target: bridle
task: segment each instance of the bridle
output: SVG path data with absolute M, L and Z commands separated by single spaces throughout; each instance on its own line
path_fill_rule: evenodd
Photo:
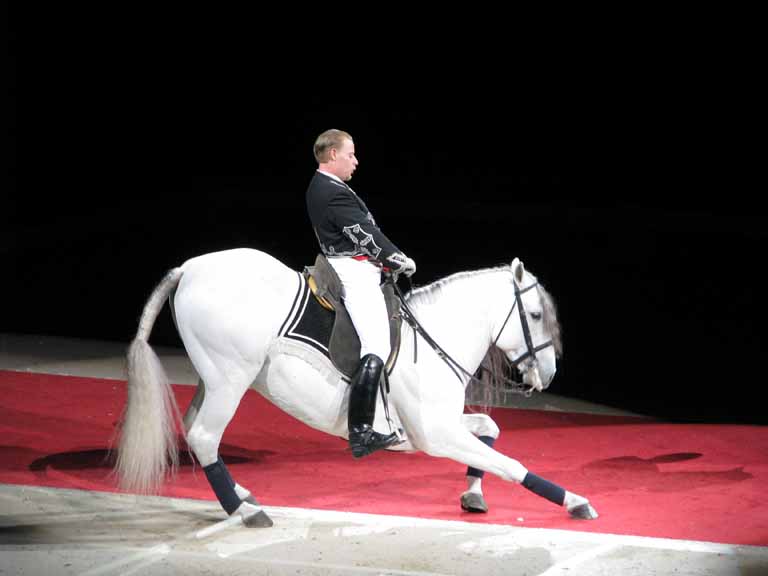
M 530 329 L 522 301 L 521 295 L 538 286 L 539 282 L 537 281 L 523 289 L 520 288 L 516 280 L 513 280 L 515 295 L 515 300 L 500 330 L 493 343 L 495 347 L 514 310 L 517 306 L 524 338 L 527 350 L 514 360 L 509 360 L 509 364 L 515 368 L 522 362 L 528 358 L 533 356 L 533 362 L 536 363 L 536 353 L 543 349 L 553 345 L 553 341 L 550 339 L 537 346 L 533 345 Z
M 515 299 L 493 343 L 495 347 L 514 310 L 518 309 L 523 334 L 526 347 L 526 351 L 514 360 L 505 359 L 509 368 L 515 369 L 528 358 L 532 358 L 525 370 L 526 372 L 537 366 L 536 353 L 554 344 L 551 338 L 538 346 L 534 346 L 521 295 L 540 285 L 538 281 L 522 289 L 513 277 L 513 283 L 515 294 Z M 403 318 L 412 328 L 415 332 L 419 333 L 438 355 L 452 370 L 459 380 L 463 382 L 459 371 L 471 380 L 480 381 L 475 375 L 470 373 L 460 365 L 446 352 L 439 345 L 424 329 L 413 314 L 397 284 L 395 279 L 393 279 L 394 288 L 401 302 L 401 313 Z M 530 396 L 534 388 L 502 375 L 494 374 L 493 371 L 481 365 L 480 369 L 490 373 L 495 380 L 504 382 L 506 386 L 505 390 Z M 417 355 L 416 344 L 418 339 L 414 338 L 414 364 L 416 361 Z

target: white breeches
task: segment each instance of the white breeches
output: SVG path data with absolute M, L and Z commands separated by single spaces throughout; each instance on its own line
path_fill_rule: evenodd
M 361 261 L 348 257 L 333 257 L 327 259 L 338 275 L 344 287 L 344 302 L 361 343 L 360 358 L 368 354 L 375 354 L 385 363 L 390 353 L 389 324 L 385 301 L 380 287 L 381 271 L 379 267 L 368 261 Z

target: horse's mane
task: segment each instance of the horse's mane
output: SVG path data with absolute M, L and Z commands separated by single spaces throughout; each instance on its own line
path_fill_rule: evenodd
M 480 383 L 476 382 L 467 387 L 467 396 L 475 404 L 487 407 L 503 405 L 508 391 L 501 376 L 510 377 L 505 355 L 497 346 L 491 346 L 481 364 L 486 370 L 479 370 Z M 504 271 L 511 271 L 510 266 L 507 264 L 473 271 L 458 272 L 421 287 L 415 288 L 405 295 L 405 299 L 410 306 L 434 303 L 448 287 L 458 281 Z M 542 321 L 552 340 L 557 357 L 561 357 L 563 350 L 561 329 L 554 300 L 540 282 L 537 287 L 542 303 Z
M 427 285 L 415 288 L 406 294 L 405 298 L 410 305 L 430 304 L 438 300 L 443 290 L 458 281 L 510 269 L 508 264 L 494 267 L 471 271 L 458 272 L 437 280 Z

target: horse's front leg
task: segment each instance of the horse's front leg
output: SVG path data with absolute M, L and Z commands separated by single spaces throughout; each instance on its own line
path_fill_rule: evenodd
M 474 513 L 485 513 L 489 510 L 482 491 L 482 480 L 486 471 L 468 465 L 466 476 L 467 490 L 461 494 L 460 501 L 463 510 Z M 463 414 L 462 422 L 466 429 L 486 445 L 492 448 L 499 435 L 500 431 L 495 422 L 487 414 Z
M 498 452 L 487 445 L 463 426 L 450 428 L 444 424 L 438 424 L 429 435 L 430 440 L 422 450 L 434 456 L 450 458 L 476 469 L 491 472 L 505 480 L 519 483 L 532 492 L 560 506 L 564 506 L 572 517 L 583 519 L 597 519 L 597 513 L 586 498 L 570 492 L 555 484 L 527 470 L 521 463 Z

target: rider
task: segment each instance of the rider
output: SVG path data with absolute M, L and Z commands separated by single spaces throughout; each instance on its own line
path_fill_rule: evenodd
M 314 143 L 314 154 L 319 166 L 308 187 L 306 198 L 309 216 L 321 250 L 337 274 L 344 288 L 344 303 L 360 340 L 360 363 L 351 383 L 348 414 L 349 444 L 354 458 L 360 458 L 375 451 L 400 443 L 397 434 L 384 435 L 373 430 L 378 385 L 384 365 L 390 354 L 389 324 L 385 301 L 380 288 L 382 267 L 410 276 L 416 271 L 415 263 L 398 249 L 379 229 L 365 204 L 347 184 L 358 164 L 352 137 L 344 131 L 331 129 L 320 134 Z

